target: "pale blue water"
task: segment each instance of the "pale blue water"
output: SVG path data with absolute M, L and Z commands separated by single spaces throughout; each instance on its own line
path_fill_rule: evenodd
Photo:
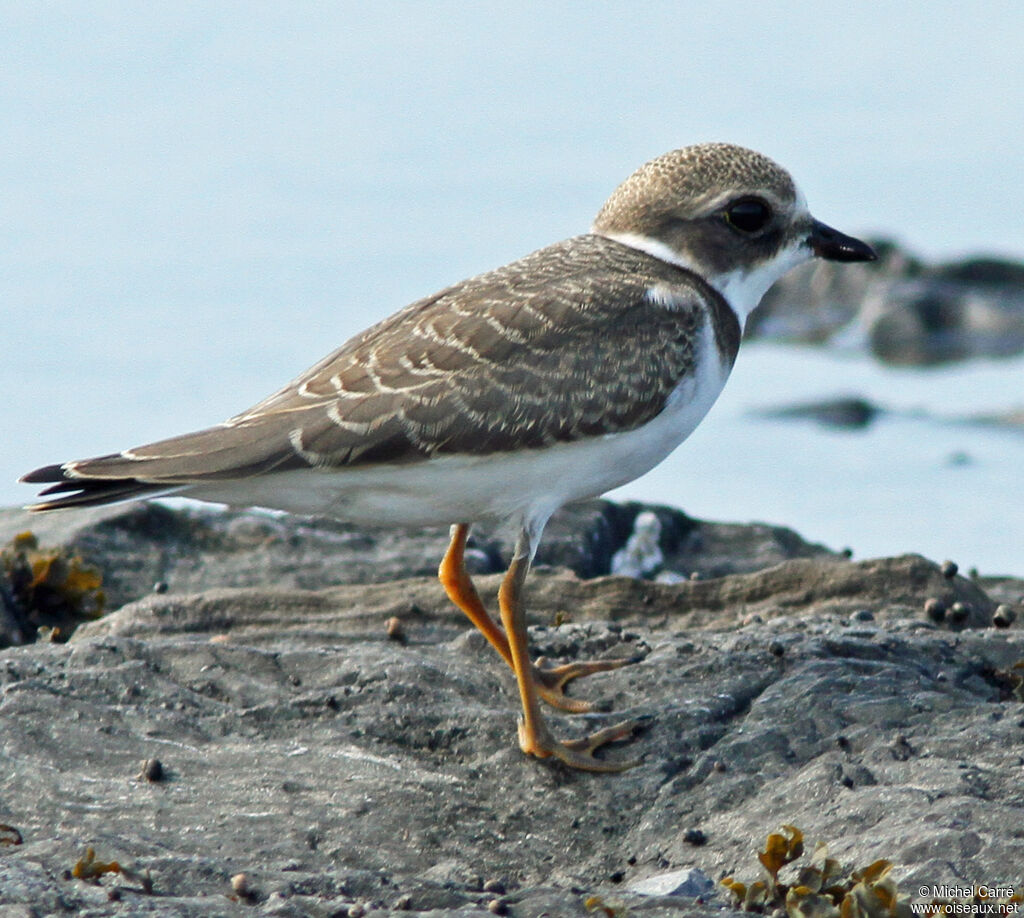
M 724 393 L 698 430 L 662 466 L 612 496 L 671 502 L 697 517 L 780 522 L 834 548 L 851 547 L 859 558 L 916 551 L 936 560 L 952 558 L 965 568 L 976 565 L 983 573 L 1024 573 L 1024 429 L 1000 429 L 953 422 L 980 411 L 1008 411 L 1024 405 L 1024 357 L 1002 362 L 986 361 L 925 371 L 882 367 L 865 357 L 761 343 L 746 343 Z M 863 432 L 829 429 L 809 421 L 771 420 L 752 416 L 755 409 L 852 394 L 861 395 L 894 411 Z
M 420 295 L 585 228 L 606 195 L 640 162 L 681 144 L 722 138 L 762 149 L 793 170 L 818 216 L 850 232 L 885 231 L 930 257 L 982 251 L 1024 256 L 1019 152 L 1024 146 L 1024 81 L 1018 79 L 1024 5 L 989 2 L 983 16 L 922 2 L 836 6 L 798 3 L 245 4 L 19 3 L 0 3 L 0 385 L 5 393 L 0 461 L 0 504 L 16 504 L 32 493 L 12 480 L 37 464 L 110 450 L 218 421 L 255 401 L 358 330 Z M 1019 438 L 970 432 L 982 460 L 950 470 L 941 463 L 960 433 L 894 419 L 863 438 L 747 419 L 741 407 L 766 393 L 756 377 L 749 391 L 738 374 L 722 403 L 688 446 L 634 491 L 715 518 L 766 518 L 865 555 L 908 547 L 993 569 L 1021 570 L 1021 488 L 1007 476 L 1020 461 Z M 867 363 L 820 357 L 793 392 L 794 398 L 867 386 L 875 372 Z M 991 395 L 1022 392 L 1020 364 L 1002 364 L 992 394 L 973 375 L 958 384 L 975 410 L 989 410 Z M 919 402 L 938 411 L 945 398 L 942 373 L 901 376 L 899 386 L 924 386 Z M 913 513 L 893 511 L 892 493 L 921 484 Z M 762 366 L 758 352 L 741 355 L 739 374 Z M 722 443 L 721 455 L 700 452 L 701 441 Z M 872 464 L 883 457 L 887 479 L 876 480 Z M 764 373 L 779 359 L 764 351 Z

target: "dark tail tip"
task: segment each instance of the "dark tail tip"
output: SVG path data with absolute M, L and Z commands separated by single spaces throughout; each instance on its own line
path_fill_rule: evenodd
M 49 465 L 37 469 L 22 476 L 19 481 L 23 483 L 39 483 L 60 482 L 68 480 L 68 476 L 66 473 L 63 465 Z
M 50 485 L 39 493 L 40 498 L 55 495 L 52 499 L 38 501 L 25 508 L 30 511 L 37 512 L 100 505 L 153 496 L 168 490 L 166 486 L 143 482 L 133 478 L 93 479 L 75 477 L 68 472 L 65 465 L 51 465 L 37 469 L 19 478 L 22 483 Z

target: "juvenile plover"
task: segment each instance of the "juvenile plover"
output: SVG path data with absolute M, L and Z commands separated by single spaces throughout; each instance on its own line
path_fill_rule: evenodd
M 522 589 L 546 521 L 562 504 L 600 494 L 646 473 L 694 431 L 721 391 L 736 356 L 744 321 L 774 280 L 814 256 L 844 263 L 874 259 L 872 248 L 813 219 L 788 172 L 760 153 L 717 142 L 679 149 L 650 161 L 619 186 L 598 213 L 590 233 L 567 239 L 415 302 L 355 337 L 271 397 L 215 427 L 112 454 L 39 468 L 21 481 L 51 484 L 30 509 L 41 511 L 168 495 L 327 516 L 370 526 L 454 524 L 439 576 L 448 597 L 471 619 L 515 673 L 523 707 L 518 740 L 523 752 L 592 771 L 615 771 L 633 764 L 597 758 L 595 749 L 632 735 L 636 722 L 626 721 L 569 742 L 555 739 L 542 717 L 539 700 L 571 713 L 592 707 L 563 693 L 569 680 L 624 665 L 628 660 L 578 662 L 548 669 L 530 661 Z M 513 556 L 499 591 L 500 625 L 490 617 L 463 564 L 470 523 L 493 518 L 511 520 L 519 529 Z

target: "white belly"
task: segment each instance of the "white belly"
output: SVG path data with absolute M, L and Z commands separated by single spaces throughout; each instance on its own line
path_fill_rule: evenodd
M 184 488 L 181 495 L 240 506 L 260 506 L 302 514 L 324 515 L 366 526 L 444 525 L 488 519 L 544 519 L 564 503 L 599 495 L 639 477 L 659 463 L 694 430 L 721 392 L 731 367 L 719 357 L 709 321 L 701 331 L 696 374 L 684 380 L 671 395 L 663 412 L 639 429 L 542 449 L 477 456 L 445 456 L 422 462 L 378 465 L 336 470 L 300 470 Z

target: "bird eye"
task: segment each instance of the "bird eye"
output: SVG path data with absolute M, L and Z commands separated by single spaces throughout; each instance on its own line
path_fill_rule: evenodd
M 772 212 L 770 208 L 764 201 L 754 198 L 746 198 L 735 202 L 727 208 L 724 215 L 726 222 L 743 233 L 752 234 L 761 230 L 768 224 L 772 217 Z

